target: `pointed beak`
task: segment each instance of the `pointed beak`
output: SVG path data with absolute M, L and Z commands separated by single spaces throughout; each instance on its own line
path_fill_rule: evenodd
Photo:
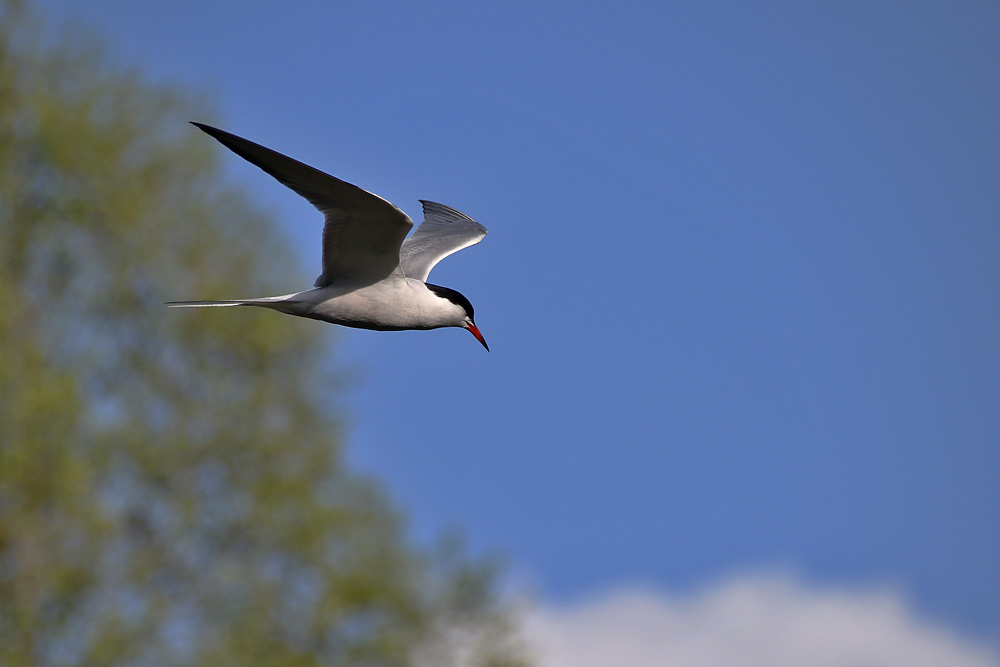
M 484 347 L 489 352 L 489 348 L 483 336 L 478 329 L 474 323 L 469 322 L 465 326 L 477 339 Z

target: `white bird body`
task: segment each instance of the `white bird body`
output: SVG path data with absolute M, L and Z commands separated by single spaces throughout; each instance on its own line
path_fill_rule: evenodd
M 168 302 L 170 307 L 207 307 L 254 306 L 350 327 L 385 331 L 455 327 L 466 328 L 489 350 L 475 323 L 473 308 L 469 300 L 456 291 L 425 282 L 432 268 L 443 258 L 482 239 L 488 231 L 467 215 L 444 205 L 422 200 L 425 219 L 412 236 L 405 238 L 413 224 L 409 217 L 389 202 L 373 194 L 264 147 L 217 129 L 199 123 L 194 124 L 310 201 L 326 216 L 323 237 L 323 270 L 313 289 L 281 296 L 234 300 Z
M 437 296 L 422 281 L 403 278 L 385 280 L 369 285 L 360 286 L 340 285 L 312 289 L 288 295 L 231 301 L 176 302 L 169 305 L 184 307 L 257 306 L 267 308 L 291 315 L 310 318 L 344 326 L 384 331 L 418 329 L 431 329 L 452 326 L 454 321 L 465 314 L 461 307 Z

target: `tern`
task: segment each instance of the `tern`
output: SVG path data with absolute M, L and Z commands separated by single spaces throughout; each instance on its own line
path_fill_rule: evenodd
M 424 222 L 407 238 L 414 223 L 407 214 L 383 198 L 270 149 L 214 127 L 194 122 L 194 125 L 310 202 L 326 217 L 322 237 L 322 272 L 310 290 L 280 296 L 230 300 L 167 302 L 169 307 L 209 307 L 254 306 L 350 327 L 374 330 L 424 330 L 456 326 L 470 331 L 488 351 L 488 345 L 474 322 L 474 308 L 467 298 L 455 290 L 426 282 L 432 268 L 443 258 L 479 242 L 488 232 L 482 225 L 460 211 L 438 203 L 422 200 Z

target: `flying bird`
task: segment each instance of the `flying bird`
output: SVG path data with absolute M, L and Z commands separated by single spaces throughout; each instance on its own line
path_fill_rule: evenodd
M 249 161 L 309 201 L 326 217 L 322 238 L 322 272 L 310 290 L 279 296 L 231 300 L 167 302 L 169 307 L 209 307 L 254 306 L 350 327 L 375 330 L 424 330 L 457 326 L 470 331 L 488 351 L 487 343 L 474 322 L 474 308 L 467 298 L 457 291 L 426 282 L 431 269 L 442 259 L 483 239 L 488 230 L 464 213 L 439 203 L 421 200 L 425 219 L 412 235 L 406 238 L 414 223 L 407 214 L 385 199 L 272 150 L 232 134 L 201 123 L 192 123 L 241 157 Z

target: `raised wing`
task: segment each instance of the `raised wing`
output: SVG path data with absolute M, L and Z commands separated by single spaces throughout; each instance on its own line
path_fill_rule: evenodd
M 400 265 L 406 277 L 426 281 L 431 269 L 441 260 L 449 255 L 479 242 L 487 235 L 487 230 L 473 219 L 457 210 L 435 202 L 420 200 L 423 207 L 424 220 L 413 234 L 403 242 L 400 252 Z
M 272 150 L 227 132 L 199 123 L 192 123 L 241 157 L 257 166 L 306 199 L 325 215 L 323 235 L 322 272 L 314 286 L 322 287 L 335 283 L 370 284 L 386 278 L 398 270 L 401 244 L 413 225 L 412 220 L 393 204 L 376 195 Z

